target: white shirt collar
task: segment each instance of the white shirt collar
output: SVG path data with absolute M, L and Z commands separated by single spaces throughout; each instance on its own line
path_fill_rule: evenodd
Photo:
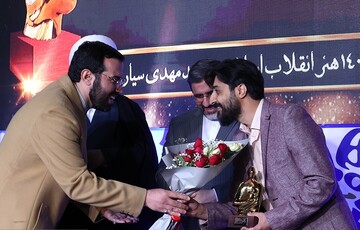
M 263 105 L 264 99 L 261 99 L 255 113 L 252 123 L 250 128 L 252 129 L 256 129 L 260 130 L 260 123 L 261 113 Z
M 255 129 L 260 130 L 260 123 L 261 113 L 263 105 L 264 99 L 261 99 L 259 103 L 253 118 L 251 126 L 249 127 L 242 123 L 240 123 L 240 125 L 239 129 L 244 132 L 250 135 L 251 129 Z

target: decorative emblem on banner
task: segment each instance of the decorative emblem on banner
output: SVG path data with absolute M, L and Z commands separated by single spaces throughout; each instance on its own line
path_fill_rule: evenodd
M 339 182 L 344 182 L 347 186 L 341 186 L 342 191 L 349 205 L 358 227 L 360 227 L 360 128 L 356 128 L 351 130 L 345 135 L 340 144 L 338 148 L 335 156 L 336 162 L 335 166 L 339 166 L 341 168 L 336 168 L 336 177 Z

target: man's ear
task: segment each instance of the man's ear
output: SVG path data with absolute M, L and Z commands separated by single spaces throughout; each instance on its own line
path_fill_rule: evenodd
M 81 72 L 80 77 L 80 81 L 83 81 L 87 86 L 91 86 L 91 84 L 92 84 L 95 77 L 93 73 L 88 69 L 83 69 Z
M 243 98 L 247 95 L 247 86 L 246 88 L 245 84 L 241 84 L 243 83 L 240 84 L 234 89 L 235 93 L 236 96 L 242 99 Z

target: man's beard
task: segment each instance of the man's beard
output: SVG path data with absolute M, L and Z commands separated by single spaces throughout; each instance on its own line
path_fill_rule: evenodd
M 108 100 L 109 96 L 103 91 L 101 85 L 101 81 L 99 77 L 97 78 L 96 78 L 94 82 L 93 87 L 90 91 L 89 96 L 92 103 L 92 107 L 101 111 L 103 111 L 105 112 L 110 110 L 111 106 L 108 102 Z
M 232 94 L 230 97 L 229 103 L 226 105 L 219 104 L 219 107 L 221 107 L 221 111 L 218 112 L 218 118 L 221 125 L 225 126 L 230 125 L 233 121 L 237 120 L 239 116 L 241 113 L 241 107 L 238 101 L 236 100 L 235 95 Z

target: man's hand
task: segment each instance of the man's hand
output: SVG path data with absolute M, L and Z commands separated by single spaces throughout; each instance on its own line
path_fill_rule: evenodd
M 186 214 L 189 216 L 197 218 L 203 220 L 207 220 L 208 218 L 208 214 L 207 210 L 204 205 L 201 204 L 196 201 L 197 200 L 192 199 L 187 203 L 189 208 Z
M 145 202 L 145 206 L 146 206 L 155 211 L 166 213 L 170 215 L 180 216 L 181 214 L 185 214 L 188 207 L 185 203 L 186 202 L 190 200 L 190 197 L 186 195 L 179 193 L 162 189 L 149 189 L 151 190 L 147 190 L 147 192 Z
M 241 230 L 271 230 L 270 224 L 268 222 L 264 213 L 256 212 L 252 213 L 249 213 L 248 216 L 257 216 L 259 219 L 259 221 L 257 225 L 256 225 L 252 228 L 242 227 Z
M 116 213 L 108 209 L 102 209 L 101 212 L 104 217 L 115 224 L 118 223 L 125 223 L 130 224 L 135 223 L 139 221 L 139 219 L 135 217 L 122 213 Z
M 205 203 L 218 202 L 215 190 L 213 189 L 206 190 L 204 189 L 205 190 L 200 190 L 196 192 L 195 192 L 191 195 L 191 199 L 192 198 L 197 201 L 197 202 L 202 204 Z

